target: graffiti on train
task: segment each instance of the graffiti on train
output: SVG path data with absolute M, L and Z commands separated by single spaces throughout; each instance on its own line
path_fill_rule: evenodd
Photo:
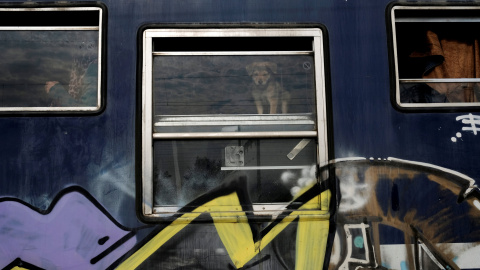
M 142 228 L 130 229 L 124 228 L 119 224 L 84 190 L 79 187 L 72 187 L 62 192 L 47 211 L 42 212 L 34 209 L 23 203 L 14 199 L 4 198 L 0 204 L 0 264 L 3 270 L 21 266 L 26 269 L 134 269 L 148 262 L 149 257 L 160 250 L 163 245 L 191 223 L 206 213 L 210 216 L 227 253 L 236 269 L 244 267 L 256 256 L 280 233 L 291 223 L 298 221 L 296 241 L 300 243 L 296 258 L 298 265 L 305 269 L 322 267 L 324 262 L 330 223 L 329 206 L 330 192 L 325 185 L 313 184 L 303 190 L 281 214 L 261 231 L 257 231 L 248 210 L 251 206 L 242 186 L 245 179 L 238 179 L 215 189 L 193 201 L 182 209 L 178 213 L 168 224 L 156 225 L 148 237 L 137 243 L 136 233 Z
M 480 252 L 480 196 L 474 180 L 460 173 L 429 164 L 387 158 L 379 159 L 338 160 L 334 165 L 341 192 L 341 198 L 337 214 L 336 233 L 330 265 L 333 269 L 359 269 L 357 267 L 389 269 L 471 269 L 480 268 L 480 264 L 470 255 Z
M 463 125 L 461 131 L 466 131 L 475 135 L 480 132 L 480 116 L 474 115 L 473 116 L 470 112 L 469 114 L 456 117 L 456 121 L 460 121 L 464 126 Z M 457 142 L 458 140 L 462 138 L 463 134 L 460 132 L 456 132 L 455 136 L 450 137 L 452 142 Z
M 251 269 L 261 267 L 265 269 L 347 269 L 369 268 L 384 269 L 473 269 L 480 268 L 475 255 L 480 252 L 480 193 L 472 178 L 457 172 L 433 165 L 390 158 L 380 159 L 349 158 L 333 161 L 319 170 L 317 182 L 305 187 L 277 214 L 259 218 L 250 201 L 245 177 L 230 179 L 187 204 L 160 223 L 134 228 L 127 228 L 118 223 L 87 190 L 77 186 L 65 188 L 52 202 L 47 210 L 41 211 L 15 198 L 1 198 L 0 203 L 0 269 L 146 269 L 153 267 L 164 269 Z
M 20 201 L 9 198 L 3 198 L 0 203 L 0 269 L 13 269 L 20 266 L 27 269 L 105 269 L 134 246 L 136 242 L 134 231 L 124 228 L 119 224 L 90 196 L 81 188 L 76 187 L 65 189 L 52 203 L 47 211 L 40 211 Z M 95 261 L 95 257 L 105 253 L 101 260 Z

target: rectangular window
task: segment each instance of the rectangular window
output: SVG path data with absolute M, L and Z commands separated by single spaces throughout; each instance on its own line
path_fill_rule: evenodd
M 396 104 L 403 108 L 445 108 L 449 109 L 476 106 L 480 106 L 480 53 L 479 46 L 480 34 L 478 30 L 480 26 L 480 7 L 458 6 L 400 6 L 392 7 L 390 11 L 393 43 L 395 100 Z
M 168 217 L 186 205 L 191 206 L 195 199 L 232 179 L 242 177 L 247 180 L 245 188 L 257 215 L 285 210 L 286 206 L 304 186 L 317 181 L 316 172 L 318 165 L 327 163 L 325 91 L 323 44 L 322 30 L 318 28 L 281 28 L 265 29 L 248 28 L 196 29 L 144 29 L 142 39 L 143 56 L 142 61 L 142 169 L 143 215 L 147 217 Z
M 103 102 L 102 91 L 102 29 L 104 22 L 104 9 L 95 6 L 89 7 L 70 7 L 0 8 L 0 71 L 0 113 L 17 113 L 33 112 L 38 113 L 61 112 L 96 112 L 101 110 Z

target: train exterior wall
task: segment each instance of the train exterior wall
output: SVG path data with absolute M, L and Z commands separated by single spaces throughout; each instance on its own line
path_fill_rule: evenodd
M 106 10 L 104 72 L 105 107 L 100 112 L 91 114 L 0 114 L 0 269 L 358 269 L 362 267 L 376 269 L 480 269 L 477 257 L 480 251 L 480 194 L 478 189 L 480 150 L 478 106 L 461 110 L 409 112 L 397 109 L 391 102 L 391 32 L 387 19 L 390 2 L 382 0 L 363 1 L 345 0 L 264 0 L 154 0 L 117 0 L 98 3 Z M 254 219 L 246 212 L 252 207 L 244 181 L 240 178 L 214 187 L 191 201 L 168 221 L 146 223 L 140 212 L 139 157 L 141 153 L 138 116 L 142 109 L 138 99 L 141 89 L 139 30 L 150 24 L 214 25 L 220 28 L 224 25 L 295 24 L 318 24 L 326 28 L 326 75 L 328 82 L 329 162 L 319 166 L 315 182 L 305 186 L 299 195 L 289 202 L 289 210 L 267 219 Z M 32 6 L 31 2 L 10 1 L 0 6 Z M 430 4 L 446 5 L 446 1 L 434 1 Z M 66 4 L 73 6 L 84 2 L 71 1 Z M 478 6 L 480 2 L 474 1 L 467 5 Z

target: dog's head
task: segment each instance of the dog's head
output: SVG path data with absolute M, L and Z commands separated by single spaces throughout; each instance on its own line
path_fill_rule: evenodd
M 276 73 L 277 69 L 277 65 L 275 63 L 269 62 L 254 62 L 246 67 L 247 72 L 252 78 L 256 86 L 257 85 L 266 85 L 270 79 L 272 73 Z

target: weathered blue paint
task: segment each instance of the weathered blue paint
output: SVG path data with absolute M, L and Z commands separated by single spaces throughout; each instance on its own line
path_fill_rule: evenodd
M 331 142 L 334 152 L 332 159 L 352 157 L 381 158 L 393 157 L 427 163 L 457 171 L 479 181 L 480 136 L 468 131 L 462 131 L 463 124 L 455 118 L 471 112 L 407 113 L 396 110 L 390 102 L 390 86 L 386 15 L 388 0 L 355 1 L 349 0 L 261 0 L 137 0 L 114 0 L 101 2 L 107 7 L 106 106 L 102 114 L 86 116 L 0 116 L 0 196 L 15 198 L 40 210 L 46 210 L 57 195 L 70 186 L 80 186 L 97 200 L 116 221 L 129 229 L 144 226 L 137 218 L 135 184 L 135 150 L 135 140 L 139 138 L 135 133 L 136 101 L 138 89 L 137 66 L 137 32 L 142 25 L 154 23 L 204 23 L 221 24 L 282 23 L 321 23 L 328 30 L 328 47 L 326 51 L 330 61 L 331 103 L 332 111 L 328 112 L 333 126 Z M 435 204 L 438 200 L 456 202 L 452 194 L 445 194 L 423 174 L 415 181 L 414 193 L 410 193 L 407 178 L 380 179 L 375 187 L 381 213 L 393 212 L 396 218 L 402 219 L 412 204 Z M 456 223 L 446 231 L 459 242 L 480 242 L 478 230 L 478 214 L 466 217 L 468 222 Z M 402 233 L 390 228 L 380 229 L 380 244 L 403 243 Z M 418 214 L 425 217 L 443 210 L 435 208 L 418 208 Z M 468 215 L 467 211 L 478 211 L 463 204 L 458 206 L 458 215 Z M 195 234 L 193 229 L 174 241 Z M 139 244 L 145 236 L 141 234 L 137 238 Z M 211 242 L 221 245 L 217 238 Z M 222 256 L 222 264 L 229 261 Z M 472 109 L 471 114 L 480 115 Z M 193 249 L 198 245 L 191 244 Z

